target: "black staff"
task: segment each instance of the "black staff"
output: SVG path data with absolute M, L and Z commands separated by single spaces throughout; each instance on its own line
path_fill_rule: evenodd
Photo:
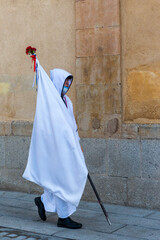
M 88 175 L 88 179 L 94 191 L 100 205 L 105 216 L 107 220 L 109 225 L 111 225 L 111 222 L 105 209 L 102 202 L 96 189 L 91 178 L 89 174 Z

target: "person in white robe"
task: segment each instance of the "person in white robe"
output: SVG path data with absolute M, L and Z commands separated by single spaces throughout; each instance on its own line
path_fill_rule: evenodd
M 39 197 L 35 198 L 35 204 L 37 205 L 40 218 L 44 221 L 46 220 L 46 216 L 45 212 L 56 212 L 58 215 L 58 219 L 57 226 L 60 227 L 73 228 L 71 229 L 81 228 L 82 224 L 75 222 L 69 217 L 75 212 L 81 198 L 86 183 L 88 172 L 82 150 L 79 141 L 80 140 L 74 115 L 72 102 L 66 94 L 71 86 L 74 77 L 69 73 L 62 69 L 55 69 L 50 71 L 50 79 L 37 59 L 38 90 L 36 110 L 28 159 L 27 165 L 23 175 L 24 178 L 39 185 L 44 188 L 44 193 Z

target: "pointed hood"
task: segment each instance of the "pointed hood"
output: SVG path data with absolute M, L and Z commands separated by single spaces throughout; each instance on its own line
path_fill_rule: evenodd
M 60 95 L 61 96 L 62 91 L 64 84 L 65 81 L 67 77 L 71 76 L 72 78 L 72 82 L 73 80 L 73 76 L 69 73 L 66 71 L 62 69 L 54 68 L 56 69 L 50 70 L 50 76 L 51 80 L 53 83 L 55 87 Z

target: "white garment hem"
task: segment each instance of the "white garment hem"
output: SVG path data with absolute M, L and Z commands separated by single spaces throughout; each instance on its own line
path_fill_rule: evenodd
M 72 215 L 76 210 L 74 210 L 69 213 L 70 214 L 64 215 L 58 215 L 59 218 L 66 218 Z
M 66 218 L 73 214 L 76 210 L 76 206 L 71 204 L 67 202 L 66 202 L 60 198 L 51 193 L 46 190 L 44 190 L 44 192 L 41 196 L 41 201 L 43 202 L 44 206 L 46 212 L 50 212 L 57 213 L 58 217 L 62 218 Z
M 56 210 L 45 209 L 46 212 L 52 213 L 56 213 L 57 214 L 59 218 L 66 218 L 70 216 L 75 212 L 76 212 L 76 209 L 69 212 L 68 214 L 64 215 L 58 214 Z M 42 201 L 43 202 L 43 198 Z M 44 204 L 45 203 L 43 203 L 43 204 Z

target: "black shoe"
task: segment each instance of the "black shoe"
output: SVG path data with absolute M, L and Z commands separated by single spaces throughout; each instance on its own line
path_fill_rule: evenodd
M 38 212 L 40 217 L 43 221 L 46 221 L 47 218 L 46 217 L 44 206 L 41 200 L 41 197 L 36 197 L 34 200 L 35 203 L 38 208 Z
M 60 227 L 68 228 L 73 229 L 78 229 L 82 227 L 82 224 L 78 223 L 74 221 L 69 217 L 65 218 L 58 218 L 57 226 Z

